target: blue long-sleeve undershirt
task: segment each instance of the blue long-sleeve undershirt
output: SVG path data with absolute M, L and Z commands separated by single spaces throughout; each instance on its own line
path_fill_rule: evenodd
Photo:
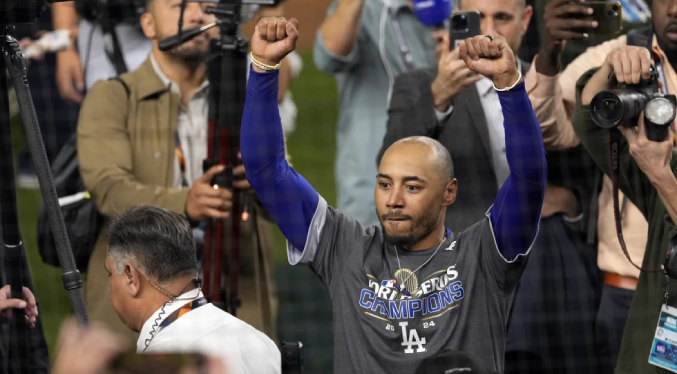
M 287 239 L 296 248 L 303 251 L 311 222 L 318 204 L 319 196 L 312 186 L 286 162 L 283 133 L 278 110 L 278 72 L 260 73 L 251 70 L 241 132 L 241 153 L 249 181 L 262 203 Z M 499 250 L 508 261 L 527 251 L 536 233 L 545 189 L 547 169 L 540 128 L 523 85 L 510 92 L 498 92 L 505 118 L 506 151 L 511 174 L 499 191 L 490 215 Z

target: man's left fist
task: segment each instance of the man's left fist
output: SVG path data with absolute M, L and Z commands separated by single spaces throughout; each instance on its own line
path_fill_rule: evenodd
M 516 83 L 519 77 L 515 55 L 508 45 L 506 41 L 502 36 L 494 35 L 490 37 L 483 35 L 479 35 L 460 42 L 459 47 L 460 56 L 464 61 L 469 69 L 492 80 L 495 86 L 500 89 L 511 86 Z
M 297 41 L 299 36 L 299 22 L 294 18 L 288 21 L 283 17 L 267 17 L 261 19 L 257 25 L 251 43 L 252 53 L 255 59 L 264 64 L 269 65 L 276 65 L 281 62 L 284 57 L 295 50 Z

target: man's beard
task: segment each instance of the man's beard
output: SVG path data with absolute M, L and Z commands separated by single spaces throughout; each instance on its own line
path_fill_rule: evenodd
M 430 214 L 415 218 L 408 215 L 398 215 L 396 216 L 406 218 L 411 221 L 409 231 L 406 235 L 394 236 L 389 234 L 384 224 L 384 223 L 389 214 L 380 215 L 377 209 L 377 216 L 379 216 L 379 222 L 380 222 L 386 243 L 395 246 L 404 246 L 408 247 L 416 243 L 427 236 L 432 233 L 437 225 L 437 214 Z
M 202 50 L 197 47 L 190 47 L 180 46 L 176 48 L 168 52 L 168 53 L 174 57 L 190 63 L 200 63 L 204 61 L 206 57 L 209 53 L 209 51 Z

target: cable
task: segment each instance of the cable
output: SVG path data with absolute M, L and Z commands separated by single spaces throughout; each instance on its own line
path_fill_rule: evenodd
M 200 294 L 202 279 L 199 275 L 190 280 L 179 293 L 178 295 L 174 295 L 153 282 L 143 273 L 140 272 L 136 269 L 152 286 L 162 293 L 170 297 L 170 300 L 164 303 L 160 310 L 157 317 L 154 321 L 153 325 L 151 326 L 150 337 L 144 340 L 144 346 L 143 353 L 147 350 L 150 344 L 158 331 L 157 330 L 166 313 L 165 308 L 171 303 L 175 301 L 186 300 L 196 300 Z M 179 298 L 192 282 L 197 285 L 197 292 L 195 297 L 183 299 L 179 299 Z

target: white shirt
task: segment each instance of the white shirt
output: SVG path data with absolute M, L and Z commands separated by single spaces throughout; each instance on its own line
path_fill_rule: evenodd
M 209 83 L 206 78 L 202 83 L 195 91 L 188 101 L 188 105 L 180 104 L 177 127 L 177 131 L 184 157 L 186 166 L 185 175 L 186 181 L 189 187 L 203 174 L 202 165 L 203 160 L 207 158 L 207 140 L 209 105 Z M 170 88 L 171 92 L 178 94 L 181 97 L 180 89 L 176 83 L 169 80 L 159 67 L 152 54 L 150 56 L 151 63 L 155 72 L 164 85 Z M 182 182 L 183 174 L 179 164 L 178 157 L 175 157 L 174 177 L 173 188 L 183 188 Z
M 204 296 L 194 290 L 183 294 L 173 302 L 167 303 L 164 308 L 164 313 L 160 316 L 162 308 L 155 312 L 144 324 L 137 342 L 137 352 L 190 353 L 198 353 L 221 358 L 225 363 L 228 374 L 281 374 L 281 357 L 280 352 L 275 343 L 264 334 L 246 323 L 209 303 L 186 313 L 156 334 L 145 349 L 145 341 L 150 338 L 154 326 L 159 326 L 165 318 L 195 298 Z

